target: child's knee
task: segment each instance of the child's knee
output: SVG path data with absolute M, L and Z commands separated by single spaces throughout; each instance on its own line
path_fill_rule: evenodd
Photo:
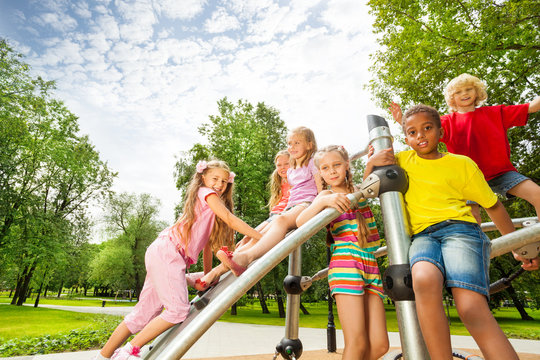
M 370 344 L 371 348 L 371 356 L 372 354 L 374 358 L 379 358 L 387 352 L 389 348 L 389 343 L 388 338 L 384 338 L 386 339 L 379 339 L 378 338 L 376 342 Z
M 426 293 L 431 292 L 442 292 L 442 275 L 436 266 L 430 263 L 425 261 L 421 261 L 416 263 L 413 267 L 412 272 L 412 279 L 414 292 Z

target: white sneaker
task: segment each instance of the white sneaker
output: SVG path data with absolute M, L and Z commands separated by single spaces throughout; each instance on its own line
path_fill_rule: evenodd
M 123 347 L 118 349 L 112 354 L 111 360 L 133 360 L 140 359 L 140 356 L 138 356 L 140 353 L 140 348 L 138 347 L 133 347 L 132 351 L 130 352 Z

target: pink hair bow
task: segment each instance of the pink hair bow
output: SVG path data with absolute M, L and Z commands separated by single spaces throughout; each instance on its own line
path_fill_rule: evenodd
M 234 180 L 236 175 L 235 173 L 231 171 L 229 175 L 228 183 L 234 183 Z
M 206 161 L 202 160 L 196 164 L 196 172 L 198 173 L 202 173 L 208 167 L 208 163 Z

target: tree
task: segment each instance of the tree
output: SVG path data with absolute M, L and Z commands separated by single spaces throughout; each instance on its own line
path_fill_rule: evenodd
M 110 195 L 107 204 L 107 214 L 105 218 L 108 232 L 113 238 L 107 242 L 107 245 L 93 262 L 91 279 L 103 285 L 112 287 L 116 290 L 134 288 L 137 298 L 142 288 L 146 274 L 144 258 L 147 248 L 165 226 L 161 221 L 157 220 L 160 202 L 148 194 L 134 194 L 122 193 Z M 113 274 L 104 269 L 114 268 L 114 260 L 118 269 Z
M 86 207 L 89 202 L 98 199 L 108 191 L 115 175 L 101 159 L 87 137 L 78 135 L 79 128 L 77 117 L 69 111 L 61 101 L 52 98 L 51 91 L 54 87 L 54 83 L 31 77 L 29 66 L 21 61 L 21 55 L 14 52 L 4 40 L 0 40 L 0 251 L 0 263 L 12 265 L 18 269 L 17 284 L 13 302 L 21 305 L 24 301 L 34 273 L 40 265 L 58 259 L 62 253 L 82 240 L 77 236 L 86 222 Z
M 278 151 L 286 148 L 285 137 L 287 129 L 277 110 L 262 103 L 255 106 L 241 99 L 235 104 L 224 98 L 218 101 L 218 115 L 209 115 L 209 121 L 200 127 L 199 131 L 207 140 L 207 145 L 195 144 L 189 151 L 182 153 L 176 164 L 176 170 L 177 188 L 184 192 L 195 170 L 195 164 L 201 159 L 217 158 L 226 162 L 236 174 L 234 199 L 235 203 L 235 214 L 251 225 L 256 226 L 268 217 L 269 210 L 266 206 L 269 196 L 267 185 L 270 175 L 274 169 L 273 158 Z M 265 281 L 261 281 L 260 291 L 269 291 Z M 270 291 L 274 292 L 273 285 Z M 268 281 L 273 284 L 273 280 Z
M 540 92 L 540 34 L 539 27 L 540 2 L 531 0 L 518 1 L 514 0 L 491 1 L 485 0 L 458 1 L 428 0 L 413 1 L 370 0 L 371 12 L 375 17 L 374 30 L 381 48 L 372 55 L 373 64 L 371 68 L 374 78 L 369 85 L 375 99 L 381 107 L 386 108 L 392 99 L 399 99 L 404 107 L 421 102 L 437 107 L 442 113 L 448 112 L 442 92 L 444 87 L 451 79 L 464 72 L 472 74 L 485 81 L 488 87 L 488 104 L 515 104 L 528 102 Z M 538 149 L 540 145 L 540 114 L 531 115 L 527 126 L 511 129 L 508 134 L 512 151 L 511 160 L 520 172 L 538 183 L 540 179 L 540 153 Z M 536 216 L 533 207 L 521 200 L 512 199 L 503 202 L 512 217 Z M 515 283 L 529 283 L 528 289 L 537 286 L 533 279 L 534 274 L 528 273 Z M 511 272 L 505 265 L 501 265 L 500 273 Z M 533 290 L 532 294 L 538 294 L 539 290 Z

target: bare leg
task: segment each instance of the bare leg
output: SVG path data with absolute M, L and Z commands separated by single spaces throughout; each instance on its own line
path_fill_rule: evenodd
M 302 206 L 297 206 L 284 213 L 283 213 L 270 223 L 267 231 L 257 243 L 247 250 L 235 252 L 232 260 L 242 266 L 247 266 L 253 261 L 259 258 L 267 252 L 283 239 L 289 230 L 296 228 L 296 218 L 305 208 Z
M 168 329 L 175 325 L 174 323 L 167 322 L 159 316 L 157 316 L 144 327 L 133 339 L 130 343 L 134 346 L 142 347 L 143 346 Z
M 122 321 L 114 331 L 100 352 L 101 355 L 107 358 L 111 357 L 116 349 L 120 347 L 132 334 L 123 321 Z
M 366 317 L 366 327 L 369 340 L 369 352 L 365 358 L 371 360 L 376 360 L 383 356 L 389 350 L 389 340 L 386 325 L 386 321 L 384 305 L 379 295 L 370 292 L 366 292 L 364 298 L 364 313 Z
M 452 356 L 449 326 L 444 311 L 442 295 L 443 285 L 443 277 L 439 269 L 432 263 L 425 261 L 419 261 L 413 265 L 412 270 L 413 285 L 416 301 L 416 306 L 420 327 L 430 355 L 432 360 L 451 360 Z
M 458 313 L 465 326 L 476 342 L 486 360 L 495 359 L 519 359 L 512 346 L 498 325 L 490 310 L 485 296 L 471 290 L 460 288 L 452 288 L 452 292 L 455 300 Z
M 540 186 L 539 186 L 531 180 L 525 180 L 512 188 L 507 192 L 510 194 L 523 199 L 533 205 L 536 211 L 537 217 L 539 216 L 540 212 Z
M 213 268 L 213 269 L 202 277 L 201 276 L 201 281 L 211 284 L 214 280 L 218 278 L 229 270 L 225 265 L 221 264 Z M 258 242 L 250 237 L 244 237 L 237 245 L 235 252 L 245 251 L 249 249 Z M 270 223 L 266 221 L 258 225 L 255 229 L 264 235 L 268 229 Z
M 343 353 L 342 360 L 366 360 L 369 353 L 370 353 L 368 335 L 366 329 L 366 316 L 364 304 L 365 296 L 341 294 L 336 294 L 335 297 L 339 317 L 343 332 L 345 345 Z

